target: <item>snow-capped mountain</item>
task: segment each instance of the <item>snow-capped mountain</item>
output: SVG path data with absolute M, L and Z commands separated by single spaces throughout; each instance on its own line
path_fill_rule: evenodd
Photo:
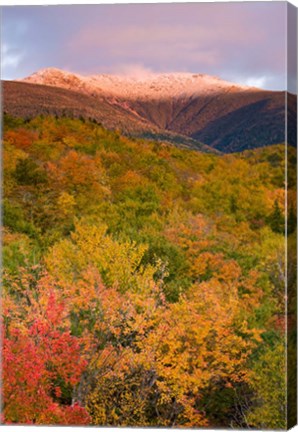
M 211 148 L 223 152 L 232 152 L 284 142 L 285 93 L 261 90 L 225 81 L 219 78 L 201 74 L 181 73 L 130 75 L 112 75 L 102 74 L 86 76 L 71 73 L 52 68 L 39 71 L 17 82 L 4 82 L 3 91 L 3 110 L 13 115 L 29 117 L 40 114 L 62 115 L 95 119 L 109 129 L 117 129 L 129 135 L 169 141 L 179 145 L 185 145 L 205 151 Z M 296 106 L 296 96 L 289 95 L 288 100 L 289 117 Z M 295 132 L 288 131 L 289 142 L 295 141 Z
M 164 99 L 170 96 L 175 98 L 183 96 L 187 97 L 201 95 L 201 96 L 215 94 L 222 92 L 240 90 L 246 90 L 250 89 L 249 87 L 228 82 L 216 77 L 203 74 L 179 73 L 166 73 L 162 74 L 154 73 L 143 76 L 115 75 L 102 74 L 87 76 L 69 73 L 55 68 L 49 68 L 41 70 L 22 80 L 25 82 L 61 87 L 71 90 L 86 92 L 91 94 L 95 92 L 105 95 L 128 99 Z

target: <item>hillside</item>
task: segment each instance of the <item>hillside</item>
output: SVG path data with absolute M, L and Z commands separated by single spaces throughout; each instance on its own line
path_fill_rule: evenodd
M 68 425 L 218 428 L 285 429 L 284 368 L 284 296 L 283 261 L 285 246 L 285 193 L 284 184 L 285 150 L 283 144 L 226 155 L 208 154 L 159 142 L 127 137 L 88 120 L 40 116 L 27 120 L 4 115 L 3 127 L 3 177 L 4 189 L 3 212 L 3 278 L 2 301 L 3 325 L 3 419 L 5 423 Z M 294 148 L 289 148 L 288 197 L 288 245 L 295 244 L 296 157 Z M 295 255 L 289 253 L 288 276 L 290 282 L 288 292 L 295 286 Z M 295 301 L 289 303 L 289 319 L 293 311 Z M 294 326 L 287 331 L 294 337 Z
M 177 142 L 193 148 L 200 148 L 202 143 L 221 152 L 228 153 L 280 143 L 284 141 L 285 93 L 268 91 L 235 84 L 208 75 L 183 73 L 161 74 L 150 74 L 140 77 L 105 75 L 81 76 L 51 68 L 39 71 L 19 82 L 4 83 L 4 108 L 8 113 L 25 116 L 36 115 L 41 112 L 60 114 L 64 113 L 76 117 L 93 118 L 101 122 L 108 128 L 117 129 L 132 136 L 162 136 L 171 142 Z M 289 113 L 295 110 L 296 97 L 289 95 Z M 291 144 L 295 144 L 295 135 L 290 133 L 289 140 Z
M 118 104 L 113 103 L 102 96 L 46 85 L 29 84 L 24 82 L 3 81 L 2 83 L 3 97 L 3 111 L 13 116 L 24 118 L 30 118 L 40 115 L 50 115 L 79 118 L 90 119 L 94 120 L 111 130 L 121 130 L 122 133 L 134 136 L 149 137 L 158 141 L 168 142 L 185 147 L 192 148 L 206 152 L 214 152 L 214 150 L 196 140 L 184 135 L 180 135 L 174 132 L 161 129 L 136 113 L 126 109 Z

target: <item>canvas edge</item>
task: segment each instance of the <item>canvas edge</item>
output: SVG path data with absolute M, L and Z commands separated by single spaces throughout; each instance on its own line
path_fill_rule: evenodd
M 287 3 L 286 14 L 286 26 L 287 30 L 286 39 L 286 86 L 287 90 L 286 95 L 285 138 L 285 211 L 286 218 L 285 241 L 286 268 L 285 289 L 286 300 L 285 309 L 285 324 L 286 369 L 286 428 L 290 429 L 297 425 L 297 236 L 288 241 L 288 234 L 290 209 L 295 205 L 291 197 L 288 193 L 288 177 L 289 169 L 293 168 L 293 163 L 295 164 L 294 171 L 296 174 L 295 182 L 297 186 L 297 102 L 296 102 L 294 115 L 290 116 L 288 108 L 289 100 L 293 94 L 297 94 L 297 26 L 298 10 L 292 3 Z M 293 161 L 288 152 L 288 145 L 295 145 L 296 151 L 296 160 Z

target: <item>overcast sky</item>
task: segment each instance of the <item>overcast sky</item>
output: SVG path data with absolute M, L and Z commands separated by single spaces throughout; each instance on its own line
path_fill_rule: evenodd
M 105 5 L 27 6 L 3 7 L 2 12 L 2 79 L 14 79 L 24 77 L 42 68 L 55 67 L 80 74 L 111 73 L 131 73 L 140 75 L 148 71 L 159 72 L 182 72 L 205 73 L 240 83 L 271 89 L 285 89 L 286 2 L 247 2 L 245 3 L 206 3 Z

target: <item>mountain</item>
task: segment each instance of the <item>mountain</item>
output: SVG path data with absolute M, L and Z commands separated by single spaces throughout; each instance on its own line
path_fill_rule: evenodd
M 119 130 L 123 133 L 130 136 L 142 137 L 159 141 L 168 142 L 180 146 L 194 149 L 209 153 L 219 153 L 215 150 L 190 137 L 173 132 L 160 129 L 156 126 L 140 116 L 129 111 L 118 105 L 112 103 L 108 100 L 98 95 L 90 95 L 87 93 L 46 85 L 28 84 L 30 83 L 15 81 L 2 81 L 3 105 L 3 112 L 16 117 L 30 118 L 40 115 L 51 115 L 90 119 L 94 120 L 101 124 L 108 129 L 115 130 Z
M 160 74 L 149 74 L 142 76 L 99 75 L 85 76 L 70 73 L 52 68 L 42 70 L 18 82 L 4 83 L 4 108 L 7 112 L 31 115 L 37 111 L 44 110 L 58 115 L 62 112 L 76 116 L 91 117 L 101 122 L 108 128 L 117 128 L 127 134 L 139 136 L 165 137 L 170 141 L 197 148 L 202 147 L 201 142 L 215 150 L 227 153 L 284 142 L 285 92 L 276 92 L 238 85 L 208 75 L 184 73 Z M 296 97 L 289 97 L 289 110 L 295 110 Z
M 38 84 L 42 84 L 74 90 L 75 89 L 83 93 L 92 94 L 96 93 L 125 100 L 155 100 L 165 99 L 170 96 L 176 98 L 183 96 L 204 95 L 214 94 L 231 88 L 236 88 L 244 90 L 251 89 L 247 86 L 235 85 L 220 78 L 202 74 L 180 73 L 150 73 L 137 76 L 125 75 L 111 75 L 105 74 L 86 76 L 70 73 L 54 68 L 47 68 L 39 71 L 20 81 Z

